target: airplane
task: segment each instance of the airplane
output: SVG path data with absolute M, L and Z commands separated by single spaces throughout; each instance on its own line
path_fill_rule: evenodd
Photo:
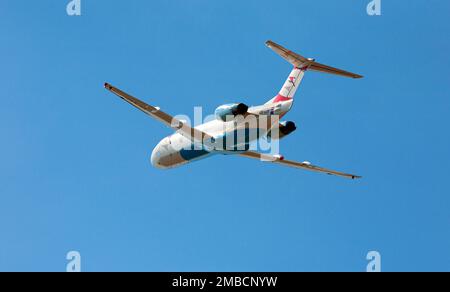
M 290 121 L 279 121 L 292 107 L 295 94 L 306 72 L 313 71 L 327 73 L 357 79 L 363 76 L 325 65 L 317 62 L 311 58 L 306 58 L 285 48 L 269 39 L 265 45 L 294 66 L 278 94 L 264 104 L 257 106 L 249 106 L 243 103 L 237 103 L 221 105 L 214 111 L 215 119 L 194 127 L 190 126 L 185 120 L 177 119 L 163 111 L 158 107 L 150 105 L 107 83 L 104 84 L 105 88 L 140 110 L 173 129 L 175 133 L 162 139 L 153 150 L 151 156 L 151 163 L 155 168 L 165 169 L 177 167 L 216 154 L 234 154 L 240 156 L 302 169 L 353 179 L 361 178 L 361 176 L 332 170 L 313 165 L 309 162 L 298 162 L 284 159 L 283 155 L 262 153 L 258 151 L 253 151 L 249 145 L 259 139 L 281 139 L 289 135 L 296 130 L 295 123 Z M 256 126 L 250 126 L 246 118 L 253 118 L 256 122 Z M 233 139 L 242 134 L 244 139 Z M 273 135 L 276 131 L 279 135 Z

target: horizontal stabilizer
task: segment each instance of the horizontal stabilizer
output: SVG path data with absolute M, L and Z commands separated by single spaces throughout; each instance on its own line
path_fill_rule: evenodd
M 363 76 L 343 70 L 322 64 L 315 62 L 315 60 L 310 58 L 306 58 L 279 45 L 269 40 L 266 43 L 267 46 L 290 63 L 296 67 L 302 69 L 321 72 L 353 78 L 362 78 Z

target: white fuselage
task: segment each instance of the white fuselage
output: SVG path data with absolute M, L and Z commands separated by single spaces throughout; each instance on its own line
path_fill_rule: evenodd
M 248 112 L 252 118 L 258 121 L 252 124 L 253 120 L 246 118 L 241 121 L 235 120 L 226 122 L 216 119 L 197 126 L 195 128 L 206 133 L 218 141 L 217 145 L 223 145 L 223 147 L 214 147 L 202 145 L 193 145 L 192 141 L 179 133 L 175 133 L 162 139 L 153 150 L 151 157 L 151 161 L 152 165 L 158 168 L 173 168 L 208 156 L 217 153 L 236 153 L 247 150 L 246 147 L 250 143 L 266 135 L 276 125 L 278 125 L 279 118 L 285 115 L 292 107 L 293 99 L 272 103 L 268 103 L 260 106 L 250 107 Z M 239 135 L 234 133 L 239 131 L 243 134 L 243 138 L 231 139 L 233 144 L 229 146 L 230 136 Z M 264 116 L 264 121 L 269 120 L 269 122 L 262 122 Z

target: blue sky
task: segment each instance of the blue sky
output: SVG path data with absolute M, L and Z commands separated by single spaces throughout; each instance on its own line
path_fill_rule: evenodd
M 450 121 L 449 1 L 382 1 L 382 16 L 370 17 L 365 13 L 368 0 L 322 1 L 143 1 L 82 0 L 82 17 L 68 17 L 64 0 L 15 1 L 3 0 L 0 4 L 0 81 L 1 89 L 0 128 L 0 271 L 65 271 L 67 251 L 78 250 L 82 257 L 83 271 L 366 271 L 366 253 L 372 249 L 381 252 L 383 271 L 450 270 L 450 188 L 448 182 L 450 160 L 448 128 Z M 102 84 L 107 81 L 173 114 L 193 114 L 193 106 L 203 106 L 205 115 L 221 104 L 236 101 L 255 105 L 275 96 L 290 71 L 291 66 L 263 45 L 269 38 L 295 51 L 324 63 L 356 72 L 366 76 L 361 81 L 308 72 L 297 94 L 295 106 L 285 118 L 297 122 L 298 130 L 282 142 L 281 151 L 286 157 L 363 175 L 363 180 L 353 181 L 259 162 L 243 158 L 218 156 L 167 172 L 152 168 L 149 159 L 153 146 L 172 131 L 105 91 Z

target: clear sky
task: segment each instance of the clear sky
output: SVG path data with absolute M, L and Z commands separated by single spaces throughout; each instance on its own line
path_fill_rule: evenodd
M 369 0 L 251 1 L 164 0 L 151 1 L 82 0 L 82 17 L 69 17 L 66 13 L 67 0 L 1 0 L 0 5 L 0 136 L 0 271 L 65 271 L 67 251 L 80 251 L 83 271 L 366 271 L 366 254 L 373 249 L 382 253 L 382 271 L 450 270 L 450 189 L 449 185 L 450 63 L 450 2 L 434 0 L 382 1 L 382 16 L 371 17 L 365 12 Z M 153 147 L 172 131 L 103 89 L 105 80 L 172 114 L 193 114 L 193 106 L 203 106 L 205 115 L 226 102 L 244 102 L 254 106 L 275 96 L 292 67 L 263 45 L 268 38 L 320 62 L 363 74 L 365 79 L 355 80 L 309 72 L 304 79 L 291 112 L 284 118 L 297 122 L 298 130 L 282 142 L 281 151 L 287 158 L 363 175 L 364 179 L 356 181 L 267 164 L 239 157 L 218 156 L 168 171 L 154 169 L 148 161 Z

